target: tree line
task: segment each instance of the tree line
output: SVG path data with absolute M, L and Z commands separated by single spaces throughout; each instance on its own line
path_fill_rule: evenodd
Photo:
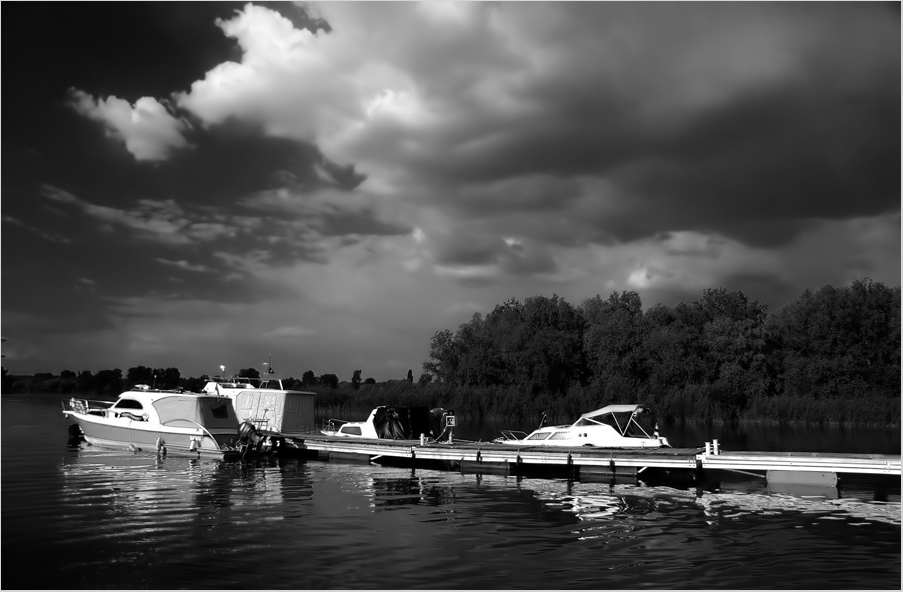
M 433 334 L 424 372 L 454 393 L 470 389 L 483 393 L 480 405 L 497 418 L 516 413 L 514 406 L 520 405 L 528 417 L 536 417 L 548 408 L 563 419 L 610 403 L 646 401 L 656 406 L 661 417 L 684 420 L 764 420 L 873 423 L 900 425 L 900 285 L 892 288 L 865 278 L 845 287 L 826 286 L 815 292 L 809 291 L 770 315 L 766 305 L 748 299 L 742 292 L 706 288 L 699 300 L 670 307 L 660 303 L 644 311 L 637 292 L 612 293 L 606 300 L 597 295 L 575 307 L 558 296 L 508 300 L 484 316 L 477 314 L 454 332 L 444 329 Z
M 39 373 L 32 375 L 10 375 L 4 368 L 3 383 L 3 391 L 16 393 L 33 392 L 96 395 L 117 395 L 140 384 L 162 390 L 173 390 L 180 389 L 191 392 L 199 392 L 212 377 L 205 374 L 198 377 L 182 377 L 178 368 L 157 368 L 139 366 L 128 369 L 125 376 L 120 368 L 101 370 L 95 374 L 88 370 L 77 373 L 70 370 L 63 370 L 58 376 L 51 373 Z M 300 380 L 290 376 L 282 380 L 284 387 L 295 389 L 321 387 L 332 389 L 338 388 L 341 384 L 337 375 L 333 374 L 314 375 L 312 371 L 307 371 Z M 260 372 L 250 367 L 239 371 L 238 376 L 253 378 L 259 378 Z
M 190 392 L 200 392 L 211 378 L 206 374 L 196 377 L 182 377 L 178 368 L 158 368 L 138 366 L 127 369 L 125 376 L 120 368 L 102 370 L 94 374 L 88 370 L 77 372 L 65 369 L 58 375 L 50 373 L 39 373 L 32 375 L 11 375 L 3 368 L 2 392 L 23 393 L 51 393 L 97 395 L 117 395 L 140 384 L 162 390 L 173 390 L 180 389 Z M 355 390 L 399 382 L 404 380 L 389 380 L 379 384 L 374 378 L 361 379 L 361 370 L 355 370 L 350 381 L 341 381 L 335 373 L 316 374 L 311 370 L 307 370 L 298 379 L 291 376 L 281 379 L 285 388 L 294 390 L 315 389 L 326 391 L 345 388 Z M 255 379 L 260 378 L 260 371 L 251 367 L 240 369 L 236 376 Z M 406 382 L 412 382 L 412 371 L 408 370 Z
M 900 425 L 900 285 L 892 288 L 865 278 L 845 287 L 826 286 L 815 292 L 808 291 L 776 312 L 736 291 L 706 289 L 699 300 L 670 307 L 659 303 L 644 311 L 639 294 L 630 291 L 589 298 L 576 307 L 557 295 L 506 301 L 484 316 L 478 313 L 454 331 L 441 329 L 432 336 L 422 373 L 415 384 L 412 370 L 403 378 L 379 383 L 356 369 L 345 383 L 335 374 L 317 375 L 311 370 L 283 380 L 284 387 L 317 391 L 319 415 L 360 419 L 375 405 L 411 405 L 454 408 L 463 421 L 491 421 L 513 426 L 530 425 L 546 413 L 551 421 L 570 421 L 579 414 L 612 403 L 645 402 L 653 405 L 665 421 L 752 420 Z M 115 395 L 137 384 L 200 391 L 209 377 L 183 378 L 177 369 L 137 366 L 123 375 L 120 369 L 11 377 L 4 372 L 3 392 L 50 392 Z M 258 378 L 259 371 L 246 367 L 238 375 Z

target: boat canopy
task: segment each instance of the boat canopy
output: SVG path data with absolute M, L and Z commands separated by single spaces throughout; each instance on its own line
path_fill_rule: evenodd
M 615 412 L 623 413 L 624 412 L 632 412 L 639 408 L 645 410 L 649 409 L 645 405 L 639 404 L 630 404 L 628 405 L 610 405 L 581 415 L 581 418 L 596 416 L 604 413 Z
M 653 437 L 657 431 L 657 427 L 654 415 L 651 409 L 644 405 L 636 404 L 632 405 L 612 405 L 583 414 L 574 425 L 579 426 L 588 426 L 596 424 L 602 424 L 611 426 L 621 435 L 627 437 L 649 438 Z
M 230 398 L 214 397 L 180 396 L 176 395 L 158 399 L 152 403 L 159 415 L 161 424 L 170 424 L 177 420 L 188 420 L 209 429 L 232 428 L 239 424 Z

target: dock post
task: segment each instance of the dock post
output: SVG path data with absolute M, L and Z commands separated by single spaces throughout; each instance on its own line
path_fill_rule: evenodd
M 569 469 L 569 474 L 571 480 L 579 479 L 579 468 L 574 464 L 572 456 L 569 451 L 567 459 L 567 465 Z

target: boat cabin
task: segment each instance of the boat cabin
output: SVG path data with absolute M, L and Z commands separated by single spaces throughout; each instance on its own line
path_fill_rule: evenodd
M 215 395 L 229 397 L 233 402 L 239 421 L 252 423 L 256 429 L 266 433 L 293 434 L 308 434 L 313 432 L 315 427 L 315 406 L 316 394 L 312 392 L 285 389 L 282 380 L 277 378 L 251 379 L 244 377 L 234 377 L 227 379 L 215 376 L 203 388 L 204 392 Z
M 503 437 L 496 442 L 508 444 L 551 446 L 593 446 L 619 448 L 655 448 L 669 445 L 666 438 L 660 437 L 654 414 L 648 406 L 640 404 L 633 405 L 611 405 L 583 414 L 571 425 L 548 426 L 539 428 L 528 435 L 510 430 L 502 430 Z
M 433 433 L 430 418 L 430 410 L 424 407 L 379 406 L 372 410 L 366 421 L 356 422 L 334 419 L 325 420 L 321 433 L 326 435 L 356 438 L 410 440 L 417 440 L 421 434 L 428 435 Z

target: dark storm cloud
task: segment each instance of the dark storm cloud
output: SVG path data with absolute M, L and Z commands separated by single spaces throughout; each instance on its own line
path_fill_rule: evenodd
M 479 133 L 486 139 L 446 160 L 428 152 L 408 157 L 419 172 L 453 187 L 478 185 L 483 191 L 472 201 L 465 190 L 450 207 L 462 209 L 469 218 L 501 210 L 529 207 L 568 214 L 574 177 L 604 178 L 611 191 L 597 197 L 601 204 L 616 205 L 616 212 L 600 208 L 595 218 L 573 221 L 587 240 L 606 242 L 611 237 L 626 242 L 674 229 L 713 231 L 757 247 L 785 245 L 814 218 L 840 219 L 891 212 L 899 208 L 900 114 L 899 24 L 892 13 L 876 6 L 820 5 L 816 13 L 802 7 L 718 5 L 669 7 L 573 6 L 554 35 L 567 35 L 577 47 L 568 47 L 559 69 L 534 76 L 517 94 L 533 107 L 527 116 L 482 121 L 479 111 L 471 119 L 485 126 Z M 561 180 L 561 188 L 538 193 L 526 204 L 522 194 L 492 187 L 535 176 Z M 586 41 L 586 53 L 599 52 L 597 61 L 579 51 L 586 26 L 601 26 L 600 39 L 609 31 L 637 37 L 620 43 Z M 550 45 L 563 46 L 564 41 L 549 33 Z M 573 234 L 555 240 L 560 244 L 573 244 Z
M 541 245 L 533 244 L 526 245 L 519 241 L 486 236 L 481 234 L 465 234 L 452 234 L 434 238 L 433 251 L 436 263 L 450 268 L 475 266 L 492 267 L 489 277 L 481 278 L 482 285 L 505 281 L 506 276 L 527 276 L 539 273 L 552 273 L 558 268 L 554 260 Z M 465 276 L 458 278 L 464 282 L 474 282 L 474 277 Z
M 436 243 L 434 250 L 436 262 L 442 265 L 484 265 L 495 263 L 498 255 L 506 246 L 501 238 L 478 235 L 469 235 L 461 233 L 449 236 L 439 240 L 434 239 Z
M 357 211 L 344 211 L 337 209 L 332 212 L 324 213 L 318 227 L 324 236 L 368 235 L 379 236 L 395 236 L 411 234 L 412 229 L 408 226 L 381 221 L 368 209 Z
M 466 182 L 503 180 L 540 173 L 563 179 L 577 175 L 608 177 L 621 208 L 620 215 L 597 220 L 599 230 L 624 242 L 675 228 L 717 231 L 751 244 L 772 245 L 785 243 L 812 217 L 842 218 L 882 213 L 899 207 L 899 91 L 899 69 L 895 75 L 882 74 L 872 85 L 848 94 L 833 92 L 831 79 L 816 80 L 804 93 L 790 87 L 741 98 L 714 110 L 689 118 L 676 130 L 649 131 L 642 126 L 592 124 L 568 119 L 572 114 L 563 104 L 558 116 L 563 120 L 534 131 L 513 132 L 505 145 L 486 157 L 457 163 L 458 169 L 443 169 L 448 176 Z M 508 192 L 488 193 L 471 202 L 465 195 L 454 204 L 476 216 L 496 210 L 523 208 L 522 195 Z M 570 189 L 533 194 L 546 200 L 531 202 L 539 209 L 568 211 Z M 612 112 L 612 120 L 622 119 L 622 113 Z
M 717 231 L 750 244 L 775 246 L 787 242 L 812 218 L 839 219 L 880 214 L 899 208 L 900 181 L 899 174 L 900 149 L 897 131 L 900 125 L 897 75 L 894 89 L 882 83 L 869 100 L 859 101 L 813 89 L 803 95 L 753 98 L 739 102 L 704 116 L 678 137 L 669 139 L 667 149 L 613 173 L 613 180 L 626 194 L 642 196 L 645 229 L 625 220 L 618 234 L 628 239 L 649 231 L 652 225 Z M 637 220 L 640 209 L 625 212 L 625 218 Z

